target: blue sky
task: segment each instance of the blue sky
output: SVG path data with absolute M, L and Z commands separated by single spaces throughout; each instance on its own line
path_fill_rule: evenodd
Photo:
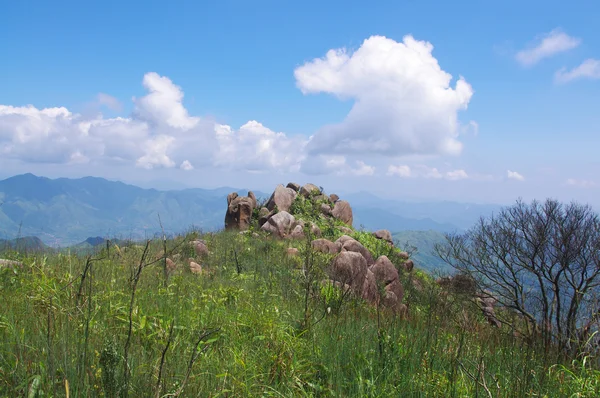
M 525 199 L 555 197 L 596 203 L 600 184 L 596 151 L 600 143 L 600 36 L 596 25 L 600 18 L 600 3 L 592 1 L 559 2 L 417 1 L 340 2 L 223 1 L 215 2 L 127 2 L 23 1 L 4 3 L 0 17 L 0 135 L 0 178 L 28 171 L 52 177 L 94 175 L 139 183 L 196 186 L 249 186 L 268 191 L 275 183 L 293 180 L 349 191 L 365 190 L 388 196 L 507 203 L 522 195 Z M 329 50 L 345 49 L 345 53 L 325 60 Z M 456 86 L 462 75 L 467 88 Z M 449 84 L 444 83 L 445 74 L 452 75 Z

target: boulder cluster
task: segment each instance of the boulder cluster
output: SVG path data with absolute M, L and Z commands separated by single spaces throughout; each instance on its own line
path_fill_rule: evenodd
M 300 185 L 295 183 L 290 183 L 286 186 L 278 185 L 268 200 L 259 208 L 255 195 L 249 191 L 247 196 L 240 196 L 235 192 L 228 195 L 225 219 L 225 229 L 232 230 L 247 231 L 253 223 L 253 217 L 258 219 L 258 227 L 273 236 L 284 239 L 302 239 L 308 227 L 315 238 L 311 243 L 313 250 L 334 256 L 327 270 L 329 278 L 323 282 L 352 292 L 373 304 L 379 304 L 400 313 L 405 311 L 406 307 L 402 303 L 404 292 L 396 265 L 385 254 L 375 259 L 368 249 L 351 235 L 355 232 L 352 228 L 353 218 L 352 208 L 348 202 L 339 198 L 336 194 L 326 195 L 321 188 L 313 184 Z M 320 228 L 309 220 L 304 220 L 293 206 L 298 197 L 304 202 L 308 201 L 312 209 L 315 209 L 321 218 L 336 220 L 336 227 L 343 235 L 334 241 L 323 238 Z M 408 272 L 412 271 L 413 263 L 406 252 L 398 252 L 397 257 L 402 263 L 400 267 Z M 373 233 L 374 237 L 386 242 L 390 247 L 394 246 L 391 233 L 385 229 Z M 298 256 L 298 248 L 287 248 L 287 256 Z
M 378 303 L 399 313 L 405 312 L 406 307 L 401 303 L 404 295 L 404 290 L 399 278 L 398 269 L 387 256 L 383 255 L 374 260 L 371 252 L 355 239 L 347 235 L 343 235 L 334 242 L 324 239 L 317 239 L 312 242 L 313 250 L 328 254 L 336 254 L 328 270 L 330 280 L 325 282 L 341 287 L 345 290 L 349 289 L 354 293 L 372 304 Z M 383 230 L 373 234 L 380 239 L 381 234 L 389 234 L 389 231 Z M 408 259 L 408 254 L 400 251 L 399 258 Z
M 299 195 L 319 206 L 319 210 L 324 216 L 339 220 L 348 226 L 348 231 L 351 231 L 353 220 L 352 208 L 348 202 L 340 199 L 337 194 L 325 195 L 320 188 L 313 184 L 300 185 L 295 183 L 290 183 L 286 186 L 278 185 L 266 203 L 259 208 L 254 192 L 249 191 L 247 196 L 240 196 L 235 192 L 229 194 L 227 198 L 227 209 L 225 217 L 225 229 L 232 230 L 246 231 L 250 228 L 255 209 L 258 213 L 258 225 L 260 229 L 280 238 L 302 238 L 305 224 L 303 220 L 298 220 L 291 212 L 292 205 Z M 316 225 L 311 225 L 312 232 L 318 236 L 320 232 Z

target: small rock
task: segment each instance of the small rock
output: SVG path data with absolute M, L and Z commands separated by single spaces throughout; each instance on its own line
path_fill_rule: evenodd
M 302 225 L 297 225 L 295 226 L 290 234 L 290 238 L 295 239 L 304 239 L 305 237 L 303 227 Z
M 317 239 L 312 241 L 311 245 L 313 250 L 324 253 L 328 254 L 332 254 L 339 253 L 341 249 L 341 245 L 336 242 L 332 242 L 326 239 Z
M 414 266 L 414 264 L 413 260 L 409 260 L 411 259 L 407 260 L 403 263 L 403 267 L 407 272 L 411 272 L 413 270 Z
M 196 240 L 192 242 L 194 247 L 195 252 L 198 257 L 202 257 L 208 255 L 209 253 L 208 247 L 206 245 L 204 241 L 200 240 Z
M 398 255 L 399 258 L 404 260 L 408 260 L 409 258 L 409 254 L 407 252 L 401 251 L 403 252 L 399 252 Z
M 172 260 L 170 258 L 166 258 L 166 268 L 168 272 L 172 272 L 176 270 L 176 263 Z
M 299 255 L 299 251 L 297 248 L 289 247 L 288 249 L 287 247 L 286 254 L 290 257 L 296 257 Z
M 201 274 L 202 272 L 202 266 L 194 261 L 190 258 L 191 259 L 188 259 L 189 264 L 189 268 L 192 273 L 197 274 Z
M 372 234 L 378 239 L 383 240 L 389 243 L 393 244 L 392 234 L 391 234 L 389 230 L 382 229 L 375 232 Z
M 336 202 L 340 199 L 338 195 L 336 194 L 332 194 L 329 196 L 331 201 L 335 203 Z
M 342 233 L 343 233 L 347 235 L 353 234 L 355 232 L 352 229 L 344 226 L 339 227 L 339 229 Z

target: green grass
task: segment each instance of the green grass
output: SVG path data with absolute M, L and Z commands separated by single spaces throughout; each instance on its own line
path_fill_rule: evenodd
M 497 397 L 528 397 L 597 396 L 600 392 L 600 374 L 587 363 L 554 364 L 532 349 L 488 325 L 478 312 L 459 297 L 442 295 L 430 278 L 420 272 L 402 275 L 409 309 L 408 319 L 403 319 L 341 293 L 323 288 L 321 284 L 330 257 L 310 252 L 308 241 L 280 241 L 229 232 L 204 236 L 211 254 L 200 261 L 206 274 L 191 274 L 182 260 L 177 271 L 166 280 L 160 258 L 163 241 L 152 241 L 132 299 L 133 285 L 144 247 L 114 247 L 96 254 L 83 279 L 87 258 L 65 252 L 50 255 L 7 253 L 0 256 L 23 260 L 23 269 L 0 269 L 0 396 L 66 397 L 66 383 L 71 397 L 104 396 L 154 397 L 158 396 L 207 397 L 398 397 L 403 396 L 452 397 L 490 396 Z M 193 233 L 167 242 L 168 253 L 179 253 L 183 261 L 194 254 L 184 241 L 198 237 Z M 378 250 L 380 244 L 361 232 L 355 233 L 372 252 Z M 291 245 L 300 248 L 299 258 L 287 258 L 284 250 Z M 425 288 L 421 291 L 412 288 L 411 277 L 419 277 Z M 124 359 L 128 335 L 127 368 Z

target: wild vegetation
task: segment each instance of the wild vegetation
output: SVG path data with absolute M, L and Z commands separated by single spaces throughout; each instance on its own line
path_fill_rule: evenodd
M 414 396 L 449 397 L 555 397 L 565 396 L 592 397 L 600 394 L 600 375 L 589 356 L 565 360 L 539 348 L 538 342 L 515 338 L 511 329 L 491 327 L 470 295 L 447 289 L 419 269 L 409 273 L 398 267 L 405 293 L 406 315 L 402 317 L 322 282 L 332 256 L 312 251 L 310 230 L 307 223 L 305 240 L 280 240 L 258 231 L 208 233 L 192 231 L 184 235 L 138 243 L 108 243 L 91 256 L 65 252 L 49 254 L 8 250 L 0 257 L 21 261 L 21 266 L 3 266 L 0 270 L 0 396 L 210 397 L 257 396 L 288 397 L 383 397 Z M 355 231 L 352 235 L 375 255 L 386 253 L 393 257 L 393 250 L 366 231 Z M 298 199 L 295 211 L 303 211 L 316 222 L 325 222 L 306 200 Z M 325 235 L 332 239 L 342 234 L 339 225 L 319 225 Z M 199 257 L 190 242 L 202 238 L 210 252 Z M 203 266 L 201 274 L 191 272 L 187 259 L 192 257 Z M 299 249 L 297 257 L 288 255 L 289 246 Z M 166 260 L 176 258 L 173 268 Z

